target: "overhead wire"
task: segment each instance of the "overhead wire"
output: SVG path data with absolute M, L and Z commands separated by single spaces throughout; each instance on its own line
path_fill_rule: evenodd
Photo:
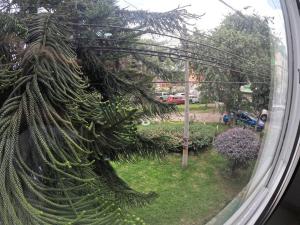
M 163 45 L 148 43 L 130 41 L 124 40 L 120 40 L 121 43 L 130 43 L 138 45 L 143 45 L 153 47 L 157 47 L 167 49 L 171 51 L 182 52 L 186 53 L 187 54 L 185 55 L 190 54 L 203 57 L 205 57 L 200 60 L 205 61 L 212 62 L 212 60 L 214 60 L 218 61 L 214 63 L 221 64 L 227 66 L 229 65 L 225 63 L 226 61 L 219 58 L 214 57 L 209 55 L 200 54 L 196 52 L 189 51 L 185 49 L 180 48 L 176 48 Z M 120 39 L 101 38 L 97 38 L 92 40 L 101 40 L 105 42 L 117 42 L 117 45 L 119 40 Z M 260 74 L 265 76 L 260 76 L 268 79 L 271 77 L 263 73 L 261 73 L 265 71 L 262 71 Z M 86 46 L 89 48 L 100 48 L 103 46 Z M 80 37 L 78 38 L 80 39 L 84 39 L 86 38 Z M 162 53 L 164 54 L 168 54 L 169 53 L 163 52 Z M 208 60 L 204 58 L 210 58 L 211 60 Z M 257 66 L 259 65 L 255 65 L 255 68 L 259 67 Z M 173 54 L 172 52 L 169 54 Z M 169 56 L 165 56 L 163 57 L 167 57 Z
M 165 34 L 147 29 L 148 30 L 143 30 L 141 29 L 124 27 L 112 25 L 89 24 L 88 24 L 68 23 L 69 24 L 75 26 L 80 26 L 85 27 L 83 26 L 92 27 L 96 27 L 107 28 L 118 29 L 128 31 L 135 31 L 144 32 L 148 34 L 152 34 L 156 35 L 170 38 L 180 40 L 178 41 L 184 42 L 188 44 L 193 44 L 197 46 L 207 47 L 208 48 L 213 49 L 224 54 L 230 55 L 241 61 L 245 61 L 251 63 L 253 66 L 256 62 L 252 61 L 254 60 L 247 59 L 244 57 L 236 54 L 232 52 L 227 50 L 221 49 L 212 45 L 200 42 L 194 41 L 181 37 L 169 34 Z M 271 71 L 266 71 L 269 72 Z
M 179 51 L 192 54 L 197 54 L 197 53 L 180 48 L 172 47 L 164 45 L 155 44 L 142 42 L 135 41 L 131 41 L 119 39 L 103 38 L 98 38 L 94 39 L 94 37 L 92 41 L 97 40 L 101 40 L 105 42 L 117 42 L 118 45 L 118 41 L 122 43 L 126 43 L 138 45 L 142 45 L 146 46 L 162 48 L 167 49 L 173 51 Z M 207 55 L 201 55 L 203 56 L 211 58 L 217 60 L 222 61 L 222 59 Z M 80 39 L 86 39 L 88 38 L 78 37 Z M 94 46 L 97 47 L 99 46 Z M 92 47 L 94 47 L 93 45 Z
M 223 54 L 227 54 L 237 58 L 237 60 L 241 61 L 245 61 L 250 63 L 254 66 L 257 66 L 256 62 L 252 60 L 243 57 L 232 52 L 232 51 L 221 49 L 212 45 L 204 43 L 189 40 L 185 38 L 169 34 L 165 34 L 148 29 L 145 30 L 141 29 L 124 27 L 113 25 L 90 24 L 89 24 L 69 23 L 67 24 L 74 26 L 79 26 L 98 27 L 105 28 L 120 29 L 128 31 L 134 31 L 145 32 L 145 34 L 150 34 L 162 36 L 171 38 L 179 40 L 183 42 L 209 48 L 217 51 L 222 53 Z M 268 70 L 262 72 L 271 73 L 271 70 L 266 69 Z M 207 37 L 210 35 L 204 35 Z
M 169 34 L 162 34 L 162 33 L 150 30 L 145 30 L 133 28 L 124 27 L 112 25 L 108 25 L 92 24 L 84 24 L 68 23 L 68 24 L 76 26 L 88 26 L 93 27 L 112 28 L 124 30 L 133 31 L 144 31 L 150 34 L 152 34 L 167 37 L 179 40 L 179 41 L 186 42 L 186 43 L 198 45 L 211 48 L 220 52 L 228 54 L 238 58 L 241 58 L 241 56 L 229 51 L 223 50 L 214 46 L 207 44 L 189 40 L 184 38 Z
M 234 8 L 230 5 L 224 1 L 223 0 L 219 0 L 219 2 L 220 2 L 235 12 L 242 17 L 246 19 L 246 16 L 241 13 L 242 12 Z
M 157 47 L 169 50 L 172 52 L 162 52 L 157 50 L 155 52 L 164 54 L 168 54 L 170 55 L 174 54 L 174 51 L 179 52 L 184 52 L 186 55 L 189 54 L 200 56 L 202 56 L 206 58 L 209 58 L 213 60 L 217 60 L 217 63 L 227 65 L 221 61 L 225 61 L 224 60 L 208 55 L 199 54 L 195 52 L 193 52 L 179 48 L 176 48 L 162 45 L 156 44 L 152 44 L 140 42 L 128 41 L 121 41 L 122 43 L 140 45 L 148 46 L 153 47 Z M 84 46 L 82 47 L 93 48 L 111 47 L 122 48 L 119 46 L 98 46 L 95 45 L 91 46 Z M 99 39 L 102 40 L 110 42 L 119 41 L 116 39 Z M 152 51 L 154 50 L 140 49 L 143 50 L 148 51 Z M 204 59 L 203 59 L 203 61 L 209 61 Z M 163 56 L 166 57 L 168 56 Z
M 229 51 L 224 50 L 211 45 L 194 41 L 188 40 L 188 39 L 169 34 L 165 34 L 148 29 L 145 30 L 133 28 L 123 27 L 112 25 L 88 24 L 68 23 L 69 25 L 76 26 L 100 27 L 104 28 L 117 29 L 125 30 L 130 32 L 135 31 L 144 32 L 148 34 L 152 34 L 167 37 L 176 39 L 181 41 L 185 43 L 192 44 L 204 47 L 215 50 L 224 54 L 227 54 L 231 56 L 235 57 L 240 61 L 243 57 Z M 229 69 L 234 72 L 236 72 L 241 74 L 245 74 L 241 71 L 233 68 L 229 65 L 225 63 L 219 58 L 211 56 L 200 55 L 200 56 L 209 58 L 213 60 L 199 58 L 199 54 L 185 50 L 177 48 L 173 48 L 166 46 L 153 45 L 152 46 L 160 47 L 171 50 L 179 51 L 187 53 L 186 55 L 179 54 L 175 54 L 171 52 L 156 52 L 158 53 L 152 56 L 161 56 L 159 54 L 164 54 L 164 57 L 170 57 L 171 55 L 176 56 L 178 60 L 187 59 L 187 58 L 197 60 L 202 62 L 199 64 L 203 64 L 211 66 L 225 69 Z M 150 50 L 138 49 L 122 49 L 118 49 L 123 52 L 127 51 L 128 53 L 136 51 L 140 54 L 142 53 L 145 54 L 145 51 L 151 52 Z M 270 79 L 270 75 L 265 74 L 264 71 L 260 71 L 261 76 L 250 74 L 246 74 L 248 76 L 252 76 L 262 78 Z M 105 51 L 111 50 L 112 51 L 116 51 L 116 49 L 110 49 L 105 46 L 104 49 L 101 45 L 100 50 Z M 152 44 L 140 43 L 134 43 L 140 45 L 150 45 Z M 192 54 L 194 56 L 188 56 L 188 54 Z M 245 59 L 246 60 L 251 62 L 251 60 Z M 94 45 L 93 48 L 97 48 Z M 256 68 L 259 65 L 255 65 Z M 209 63 L 204 62 L 210 62 Z M 147 54 L 150 55 L 152 54 Z
M 98 53 L 100 53 L 104 51 L 109 52 L 111 55 L 111 52 L 116 52 L 120 53 L 121 52 L 125 53 L 138 54 L 150 56 L 162 57 L 169 58 L 175 60 L 180 60 L 191 59 L 195 61 L 199 64 L 207 66 L 229 70 L 232 72 L 235 72 L 241 75 L 244 75 L 250 77 L 262 78 L 270 80 L 270 77 L 266 76 L 262 76 L 265 74 L 261 74 L 260 76 L 255 74 L 251 74 L 251 72 L 243 72 L 241 68 L 234 68 L 230 65 L 225 63 L 221 63 L 218 61 L 209 60 L 205 58 L 199 58 L 199 55 L 195 54 L 183 54 L 171 52 L 167 52 L 154 50 L 145 49 L 131 48 L 108 46 L 82 46 L 85 48 L 89 48 Z M 12 63 L 8 63 L 10 64 L 0 64 L 0 66 L 11 65 L 15 65 Z M 186 51 L 185 53 L 190 53 Z M 179 51 L 182 49 L 178 49 Z
M 218 64 L 218 62 L 216 62 L 210 61 L 187 55 L 183 55 L 174 53 L 165 52 L 148 50 L 141 49 L 123 48 L 123 49 L 119 47 L 115 48 L 111 47 L 99 47 L 99 48 L 94 46 L 95 47 L 90 47 L 91 49 L 96 50 L 97 50 L 97 48 L 101 51 L 114 52 L 133 53 L 151 56 L 164 57 L 176 60 L 192 59 L 196 61 L 200 64 L 208 66 L 230 70 L 230 71 L 238 73 L 242 75 L 246 75 L 250 77 L 254 77 L 261 78 L 270 79 L 270 77 L 264 76 L 259 76 L 254 74 L 248 73 L 243 72 L 234 68 L 227 64 L 223 65 Z
M 224 50 L 216 47 L 212 45 L 193 41 L 180 37 L 175 36 L 170 34 L 162 34 L 162 33 L 150 30 L 149 29 L 145 30 L 133 28 L 129 28 L 112 25 L 91 24 L 85 24 L 69 23 L 70 25 L 77 26 L 82 26 L 99 27 L 103 27 L 116 28 L 124 30 L 133 31 L 140 31 L 145 32 L 148 34 L 152 34 L 167 37 L 172 38 L 192 44 L 199 45 L 210 48 L 223 53 L 228 54 L 237 58 L 237 60 L 243 60 L 251 63 L 256 65 L 256 62 L 236 54 L 233 52 L 229 50 Z M 235 9 L 223 0 L 218 0 L 222 3 L 240 15 L 244 18 L 246 18 L 240 11 Z M 64 1 L 63 5 L 74 5 L 73 3 L 65 2 Z M 208 35 L 207 35 L 199 34 L 210 38 L 212 37 Z M 181 8 L 177 8 L 173 10 L 170 11 L 172 11 L 177 10 Z M 267 73 L 271 73 L 271 70 L 268 70 Z M 229 49 L 228 45 L 226 48 Z M 66 15 L 62 15 L 60 16 L 64 16 Z M 33 14 L 35 13 L 30 13 Z
M 124 2 L 130 6 L 136 9 L 137 10 L 139 10 L 136 6 L 128 1 L 124 0 L 122 1 Z

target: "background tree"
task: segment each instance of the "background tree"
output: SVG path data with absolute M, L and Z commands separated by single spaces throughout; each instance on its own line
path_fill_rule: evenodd
M 204 76 L 204 80 L 215 81 L 211 83 L 201 85 L 201 90 L 204 96 L 209 99 L 215 101 L 220 101 L 224 102 L 227 111 L 237 110 L 248 105 L 253 111 L 259 111 L 268 107 L 270 87 L 271 69 L 271 51 L 272 37 L 269 26 L 270 18 L 262 18 L 256 15 L 242 15 L 234 13 L 227 16 L 218 28 L 212 31 L 210 38 L 197 31 L 192 38 L 208 45 L 212 45 L 216 48 L 213 50 L 203 47 L 196 50 L 211 59 L 212 66 L 194 63 L 198 73 Z M 251 84 L 251 88 L 253 92 L 252 97 L 251 103 L 248 98 L 245 98 L 240 90 L 240 85 Z
M 184 81 L 184 62 L 180 59 L 174 59 L 167 56 L 158 54 L 158 57 L 148 56 L 144 56 L 142 57 L 138 55 L 134 56 L 136 60 L 142 64 L 149 73 L 158 78 L 162 79 L 166 81 Z M 145 43 L 146 46 L 149 45 L 151 50 L 161 52 L 165 52 L 171 50 L 177 49 L 180 47 L 174 43 L 174 44 L 170 46 L 167 41 L 157 41 L 146 39 L 142 39 L 142 43 Z
M 158 157 L 165 153 L 164 149 L 157 145 L 156 141 L 137 134 L 136 122 L 139 118 L 147 116 L 161 116 L 173 109 L 153 99 L 152 84 L 153 75 L 137 68 L 138 60 L 147 65 L 147 60 L 141 52 L 140 39 L 142 35 L 153 32 L 179 34 L 188 19 L 197 17 L 188 13 L 183 9 L 177 9 L 164 13 L 154 13 L 143 11 L 129 11 L 118 7 L 113 0 L 58 1 L 17 0 L 0 2 L 0 87 L 1 97 L 0 108 L 0 195 L 0 223 L 5 225 L 78 224 L 125 224 L 131 221 L 120 208 L 142 205 L 150 201 L 155 197 L 154 193 L 145 194 L 134 191 L 118 176 L 109 161 L 132 161 L 142 157 Z M 161 70 L 160 75 L 167 77 L 170 73 Z M 141 223 L 137 218 L 135 223 Z M 154 63 L 151 70 L 156 68 Z

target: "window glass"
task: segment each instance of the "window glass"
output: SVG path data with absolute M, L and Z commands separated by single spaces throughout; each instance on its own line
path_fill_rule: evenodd
M 288 112 L 286 106 L 289 93 L 287 66 L 287 51 L 283 17 L 279 0 L 213 0 L 209 1 L 189 0 L 69 0 L 65 1 L 31 0 L 1 0 L 0 5 L 0 181 L 0 224 L 49 225 L 81 224 L 151 224 L 159 225 L 222 224 L 236 212 L 241 209 L 259 188 L 263 189 L 273 170 L 276 157 L 283 138 L 284 117 Z

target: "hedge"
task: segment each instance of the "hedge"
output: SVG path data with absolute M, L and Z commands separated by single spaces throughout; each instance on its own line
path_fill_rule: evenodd
M 180 153 L 182 151 L 183 131 L 183 123 L 175 122 L 177 123 L 162 123 L 152 124 L 148 126 L 141 126 L 139 129 L 139 133 L 149 138 L 154 138 L 158 141 L 161 141 L 160 145 L 163 145 L 165 149 L 166 149 L 170 152 Z M 213 123 L 214 124 L 192 123 L 190 127 L 189 150 L 198 153 L 204 150 L 208 147 L 211 146 L 214 138 L 218 133 L 224 130 L 224 126 Z

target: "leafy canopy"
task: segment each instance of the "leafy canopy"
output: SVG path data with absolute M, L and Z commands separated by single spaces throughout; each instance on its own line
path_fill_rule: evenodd
M 203 76 L 202 80 L 213 81 L 212 83 L 202 84 L 200 88 L 204 98 L 214 101 L 223 101 L 228 112 L 237 110 L 241 108 L 248 110 L 260 111 L 264 108 L 268 108 L 270 88 L 270 81 L 272 73 L 271 68 L 271 54 L 273 39 L 274 39 L 270 31 L 269 24 L 271 19 L 267 18 L 262 18 L 257 15 L 246 15 L 234 14 L 227 15 L 221 25 L 211 32 L 211 37 L 208 38 L 198 31 L 192 38 L 199 41 L 210 45 L 214 45 L 217 49 L 213 51 L 206 49 L 208 48 L 196 49 L 203 54 L 212 59 L 214 66 L 210 66 L 194 63 L 194 67 L 199 74 Z M 246 84 L 251 84 L 251 89 L 253 93 L 250 99 L 240 91 L 240 87 Z

